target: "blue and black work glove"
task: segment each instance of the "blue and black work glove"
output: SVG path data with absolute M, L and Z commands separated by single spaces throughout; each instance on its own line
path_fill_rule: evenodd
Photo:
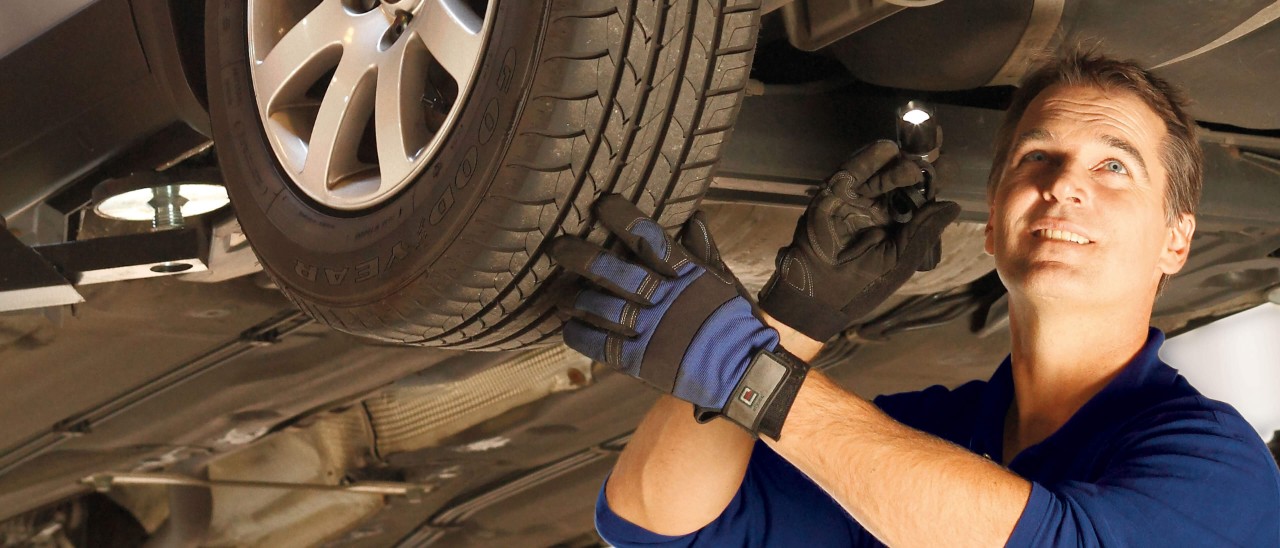
M 807 364 L 779 348 L 779 335 L 756 315 L 752 302 L 722 262 L 701 211 L 694 214 L 684 226 L 678 243 L 661 226 L 619 195 L 609 195 L 595 204 L 596 216 L 630 253 L 626 258 L 576 237 L 562 236 L 553 243 L 551 256 L 563 267 L 592 283 L 563 306 L 572 318 L 563 329 L 566 345 L 692 404 L 700 422 L 723 416 L 753 434 L 779 438 L 783 422 L 807 371 Z
M 779 250 L 775 273 L 760 292 L 760 308 L 776 319 L 815 340 L 825 342 L 880 305 L 916 272 L 934 268 L 941 255 L 940 240 L 943 229 L 957 218 L 961 208 L 955 203 L 934 201 L 932 185 L 907 223 L 895 223 L 888 212 L 887 195 L 896 189 L 916 187 L 932 174 L 932 165 L 901 154 L 896 142 L 878 141 L 856 152 L 819 190 L 800 219 L 791 245 Z

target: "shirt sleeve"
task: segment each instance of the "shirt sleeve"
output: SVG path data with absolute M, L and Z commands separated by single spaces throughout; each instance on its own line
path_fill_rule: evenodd
M 1160 413 L 1159 424 L 1125 440 L 1096 482 L 1066 481 L 1052 485 L 1034 482 L 1030 498 L 1008 542 L 1008 546 L 1278 546 L 1280 542 L 1280 475 L 1260 439 L 1238 414 L 1203 410 L 1196 412 Z
M 610 509 L 602 487 L 596 504 L 596 527 L 601 536 L 612 545 L 620 547 L 656 547 L 671 548 L 693 546 L 791 547 L 836 546 L 881 546 L 874 537 L 861 528 L 841 507 L 814 483 L 761 442 L 757 442 L 742 485 L 721 515 L 705 527 L 691 534 L 680 536 L 659 535 L 625 520 Z

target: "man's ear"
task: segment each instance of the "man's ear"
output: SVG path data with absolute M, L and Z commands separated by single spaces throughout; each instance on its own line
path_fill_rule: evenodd
M 993 234 L 992 221 L 994 214 L 994 208 L 989 199 L 988 202 L 989 207 L 988 218 L 984 230 L 984 251 L 989 255 L 994 256 L 994 249 Z
M 1172 275 L 1181 270 L 1187 260 L 1196 226 L 1194 214 L 1184 213 L 1179 215 L 1175 223 L 1168 228 L 1168 234 L 1165 247 L 1162 251 L 1158 266 L 1164 274 Z

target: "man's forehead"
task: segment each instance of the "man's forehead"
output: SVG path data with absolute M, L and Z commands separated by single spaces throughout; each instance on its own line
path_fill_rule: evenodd
M 1105 89 L 1095 86 L 1058 84 L 1045 89 L 1029 104 L 1018 125 L 1018 136 L 1025 135 L 1048 140 L 1065 137 L 1066 131 L 1087 131 L 1099 140 L 1107 136 L 1122 138 L 1127 141 L 1146 141 L 1137 145 L 1157 146 L 1166 133 L 1165 124 L 1155 111 L 1131 91 Z

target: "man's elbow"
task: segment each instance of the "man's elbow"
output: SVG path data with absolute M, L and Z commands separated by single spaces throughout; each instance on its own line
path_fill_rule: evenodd
M 604 495 L 597 500 L 597 516 L 608 512 L 628 523 L 653 534 L 666 537 L 681 537 L 695 533 L 715 521 L 723 512 L 731 500 L 732 495 L 723 501 L 709 499 L 705 493 L 688 492 L 679 500 L 673 500 L 669 497 L 646 496 L 642 487 L 625 485 L 606 480 Z

